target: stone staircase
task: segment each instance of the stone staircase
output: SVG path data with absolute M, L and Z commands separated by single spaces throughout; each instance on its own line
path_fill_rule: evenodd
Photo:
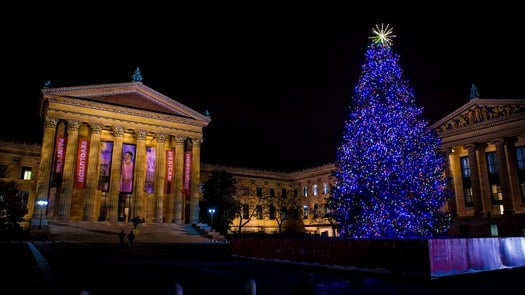
M 118 234 L 122 229 L 127 233 L 134 229 L 133 224 L 129 222 L 85 221 L 66 221 L 48 220 L 48 226 L 45 230 L 49 232 L 49 237 L 54 240 L 61 241 L 92 242 L 99 242 L 116 243 L 119 241 Z M 158 243 L 210 243 L 210 237 L 204 234 L 195 227 L 189 224 L 155 223 L 142 223 L 137 226 L 135 243 L 145 242 Z
M 212 241 L 213 242 L 228 242 L 224 235 L 216 231 L 209 225 L 204 223 L 197 223 L 199 224 L 195 224 L 191 225 L 203 236 L 206 237 Z

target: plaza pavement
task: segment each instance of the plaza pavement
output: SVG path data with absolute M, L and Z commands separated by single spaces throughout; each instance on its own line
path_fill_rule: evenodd
M 93 243 L 101 243 L 104 251 L 113 251 L 119 254 L 126 264 L 141 265 L 147 272 L 134 273 L 126 280 L 133 281 L 139 278 L 147 280 L 153 276 L 161 277 L 165 275 L 160 269 L 180 269 L 182 274 L 203 276 L 210 282 L 206 284 L 193 283 L 199 288 L 213 286 L 212 291 L 205 294 L 223 294 L 220 287 L 226 287 L 221 279 L 228 275 L 234 278 L 239 275 L 252 275 L 257 285 L 257 294 L 279 295 L 302 294 L 326 295 L 331 294 L 403 294 L 407 295 L 424 294 L 430 295 L 475 293 L 523 294 L 522 280 L 525 268 L 500 272 L 475 274 L 434 280 L 430 282 L 419 282 L 408 279 L 370 276 L 365 275 L 361 278 L 355 279 L 352 275 L 323 268 L 260 262 L 256 263 L 218 259 L 208 259 L 213 253 L 199 251 L 196 244 L 210 244 L 210 239 L 202 235 L 192 225 L 172 224 L 156 224 L 144 223 L 137 226 L 139 232 L 135 240 L 136 247 L 125 250 L 115 247 L 107 247 L 108 244 L 118 245 L 119 239 L 117 234 L 123 229 L 126 233 L 133 229 L 132 223 L 68 221 L 50 221 L 49 228 L 34 229 L 33 241 L 23 241 L 24 247 L 15 242 L 0 246 L 4 251 L 0 251 L 0 258 L 12 271 L 4 278 L 9 286 L 27 286 L 29 291 L 37 290 L 43 295 L 42 287 L 46 287 L 52 278 L 53 271 L 39 249 L 44 250 L 55 243 L 87 243 L 82 256 L 98 252 L 100 248 L 89 246 Z M 152 244 L 175 243 L 188 245 L 188 252 L 183 252 L 184 260 L 178 256 L 166 261 L 167 257 L 162 256 L 162 263 L 149 260 L 150 251 L 156 251 Z M 301 277 L 306 272 L 313 275 L 315 293 L 310 293 L 312 289 L 297 293 L 290 293 L 290 289 L 299 290 L 294 286 L 301 282 Z M 55 256 L 52 260 L 61 259 L 67 262 L 74 260 L 64 253 L 54 251 Z M 183 281 L 187 294 L 204 294 L 200 292 L 188 292 L 192 289 L 192 280 Z M 128 294 L 146 294 L 133 288 L 123 289 Z M 97 256 L 86 256 L 84 262 L 89 264 L 91 260 L 102 259 Z M 91 295 L 104 294 L 93 289 Z M 198 260 L 190 257 L 198 252 Z M 62 292 L 62 294 L 75 294 L 75 292 Z M 23 273 L 23 278 L 16 275 Z

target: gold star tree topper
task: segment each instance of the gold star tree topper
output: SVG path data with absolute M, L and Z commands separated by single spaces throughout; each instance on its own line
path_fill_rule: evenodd
M 368 38 L 371 39 L 376 43 L 380 43 L 383 45 L 391 46 L 392 42 L 392 38 L 396 37 L 398 36 L 393 34 L 393 28 L 388 24 L 384 25 L 382 22 L 381 25 L 375 25 L 375 28 L 372 29 L 372 31 L 375 35 Z

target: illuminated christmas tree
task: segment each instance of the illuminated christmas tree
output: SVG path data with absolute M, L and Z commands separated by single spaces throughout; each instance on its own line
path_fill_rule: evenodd
M 354 104 L 346 121 L 344 133 L 336 157 L 336 183 L 328 203 L 332 217 L 336 220 L 340 236 L 356 238 L 394 238 L 427 237 L 443 235 L 451 224 L 450 214 L 441 210 L 451 195 L 446 186 L 447 180 L 444 174 L 446 157 L 439 152 L 440 140 L 436 133 L 430 129 L 427 121 L 422 118 L 423 107 L 416 106 L 414 92 L 408 81 L 402 77 L 402 71 L 398 63 L 399 56 L 392 50 L 392 29 L 387 25 L 375 26 L 373 37 L 367 49 L 361 75 L 355 88 L 353 98 Z

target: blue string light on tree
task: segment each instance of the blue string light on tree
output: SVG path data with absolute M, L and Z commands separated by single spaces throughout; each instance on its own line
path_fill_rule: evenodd
M 404 79 L 398 61 L 399 57 L 392 49 L 393 28 L 382 24 L 373 29 L 373 35 L 366 51 L 362 72 L 354 91 L 353 98 L 354 104 L 346 121 L 341 143 L 336 152 L 336 184 L 328 203 L 332 217 L 336 220 L 340 236 L 358 238 L 394 238 L 427 237 L 444 234 L 451 224 L 450 214 L 440 211 L 452 194 L 446 189 L 447 180 L 444 174 L 446 159 L 439 151 L 440 139 L 429 127 L 427 121 L 421 118 L 424 109 L 416 105 L 414 92 L 408 81 Z

